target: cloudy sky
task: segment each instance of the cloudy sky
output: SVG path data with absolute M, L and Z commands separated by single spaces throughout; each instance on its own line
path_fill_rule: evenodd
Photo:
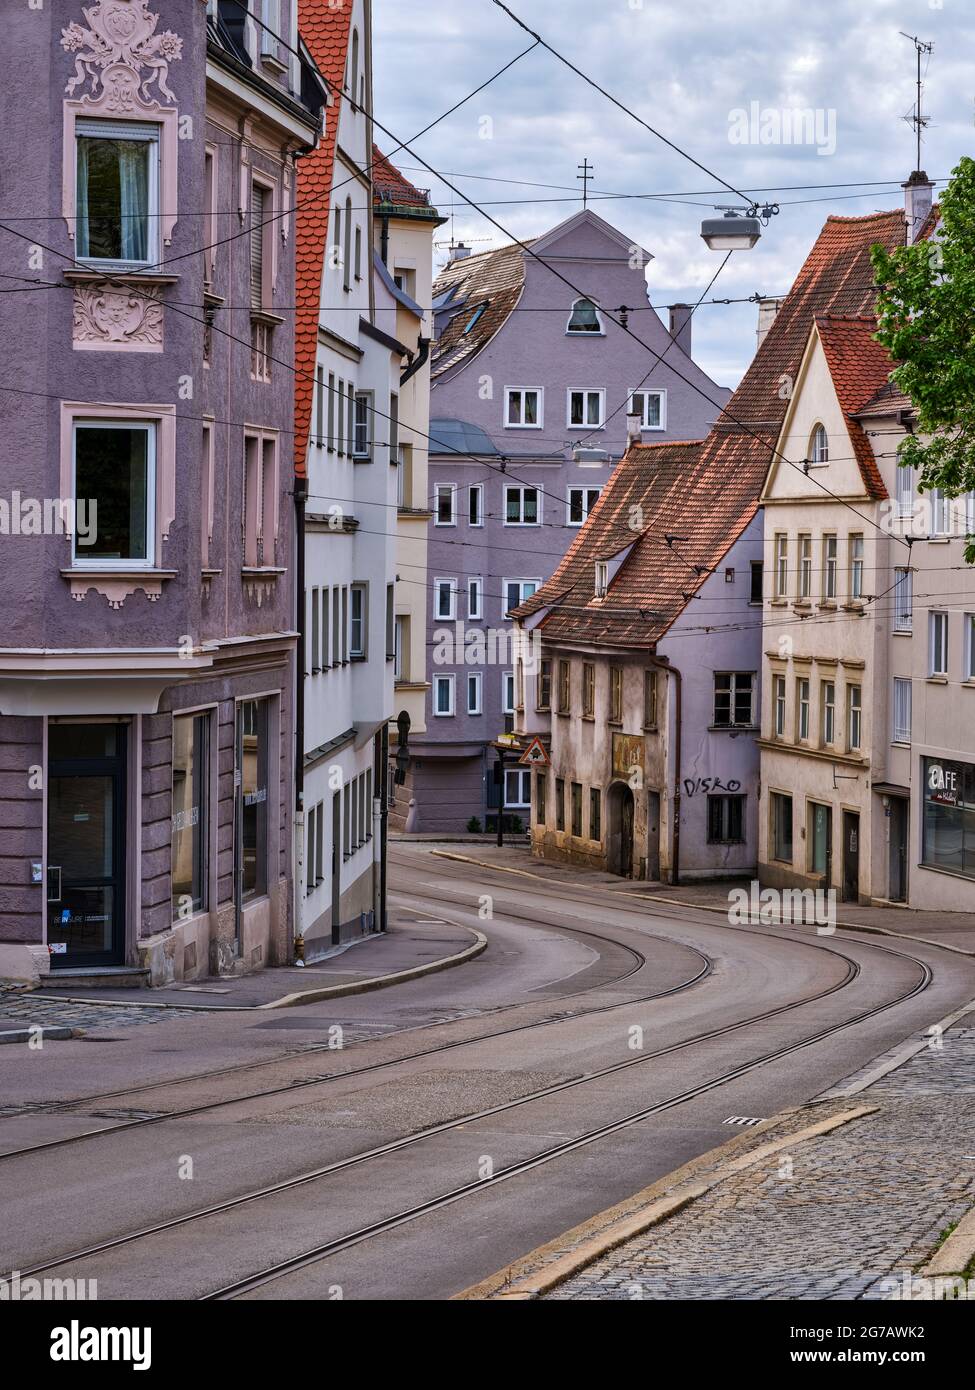
M 900 185 L 914 167 L 914 132 L 905 121 L 914 108 L 915 50 L 901 30 L 935 44 L 925 70 L 924 110 L 930 118 L 921 161 L 931 178 L 944 179 L 973 142 L 971 0 L 758 0 L 747 6 L 727 0 L 509 0 L 511 8 L 540 35 L 651 125 L 735 188 L 781 205 L 755 250 L 733 255 L 711 294 L 730 297 L 786 291 L 827 214 L 863 214 L 903 203 Z M 580 208 L 576 167 L 585 156 L 596 167 L 590 193 L 593 209 L 655 255 L 647 274 L 653 304 L 697 300 L 721 259 L 700 241 L 700 221 L 713 204 L 735 202 L 733 195 L 618 109 L 539 47 L 413 145 L 414 151 L 517 237 L 537 236 Z M 407 141 L 533 42 L 490 0 L 374 0 L 376 118 L 399 139 Z M 735 385 L 754 351 L 755 306 L 702 306 L 695 316 L 695 357 L 719 383 Z M 508 237 L 402 151 L 394 160 L 454 219 L 454 234 L 482 251 Z M 820 114 L 815 143 L 742 143 L 742 118 L 755 104 L 767 124 L 779 111 L 809 107 Z M 377 142 L 388 151 L 394 142 L 377 130 Z

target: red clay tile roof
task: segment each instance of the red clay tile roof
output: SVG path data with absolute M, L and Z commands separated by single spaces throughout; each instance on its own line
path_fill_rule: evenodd
M 689 598 L 754 516 L 789 398 L 782 385 L 796 379 L 815 316 L 870 314 L 876 301 L 869 247 L 878 242 L 890 249 L 905 242 L 905 217 L 900 210 L 860 218 L 829 217 L 739 386 L 704 442 L 631 447 L 617 466 L 593 510 L 551 578 L 514 613 L 522 619 L 552 604 L 542 623 L 543 639 L 609 643 L 623 648 L 653 646 L 689 602 Z M 606 599 L 594 598 L 594 560 L 633 535 L 629 520 L 635 504 L 650 520 L 613 580 Z M 670 548 L 666 534 L 687 537 Z
M 351 5 L 333 8 L 319 0 L 299 0 L 299 30 L 308 50 L 328 84 L 333 103 L 327 108 L 325 133 L 312 153 L 298 161 L 295 236 L 296 271 L 295 308 L 295 393 L 294 464 L 296 476 L 305 477 L 315 379 L 321 288 L 328 231 L 335 148 L 350 27 Z
M 880 500 L 888 495 L 868 438 L 854 417 L 859 409 L 887 384 L 894 364 L 886 351 L 874 338 L 878 322 L 874 316 L 817 316 L 816 324 L 830 373 L 840 406 L 847 418 L 847 428 L 867 494 Z
M 912 400 L 898 388 L 895 382 L 890 381 L 880 388 L 875 395 L 855 412 L 856 419 L 868 419 L 889 416 L 905 412 L 915 412 Z
M 399 207 L 425 210 L 434 217 L 437 211 L 431 206 L 428 192 L 416 188 L 374 144 L 372 148 L 372 173 L 374 189 L 373 196 L 374 204 L 389 203 Z
M 940 222 L 941 216 L 941 203 L 935 202 L 932 206 L 925 221 L 922 225 L 918 233 L 916 240 L 918 241 L 930 239 Z

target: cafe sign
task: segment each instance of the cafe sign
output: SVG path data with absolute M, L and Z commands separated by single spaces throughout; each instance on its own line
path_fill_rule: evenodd
M 927 767 L 928 800 L 947 805 L 958 805 L 958 774 L 957 767 L 930 760 Z
M 645 741 L 643 735 L 612 733 L 612 775 L 630 782 L 636 769 L 641 778 L 645 772 Z

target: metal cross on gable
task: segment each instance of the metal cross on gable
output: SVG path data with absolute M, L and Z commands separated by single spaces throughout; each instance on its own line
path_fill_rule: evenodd
M 577 179 L 583 183 L 583 208 L 587 208 L 588 183 L 594 175 L 594 166 L 590 165 L 586 156 L 583 162 L 576 167 L 581 171 L 577 175 Z

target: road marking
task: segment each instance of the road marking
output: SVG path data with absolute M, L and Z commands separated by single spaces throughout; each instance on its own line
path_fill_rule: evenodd
M 752 1127 L 762 1123 L 765 1117 L 732 1116 L 725 1119 L 722 1123 L 726 1125 L 733 1125 L 741 1127 Z

